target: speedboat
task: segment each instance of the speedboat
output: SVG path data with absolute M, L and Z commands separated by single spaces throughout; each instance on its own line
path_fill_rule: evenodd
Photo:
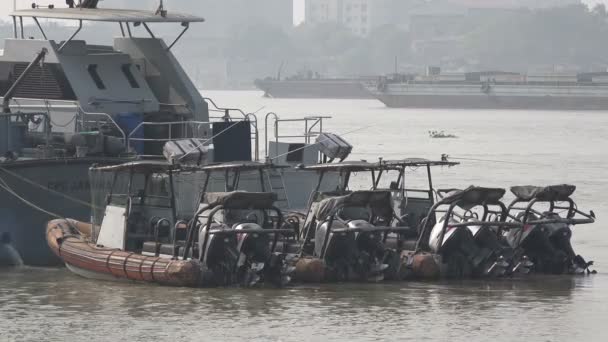
M 166 162 L 138 161 L 119 165 L 93 168 L 92 172 L 102 177 L 107 173 L 112 181 L 100 225 L 69 219 L 51 220 L 47 227 L 47 239 L 49 246 L 72 272 L 88 278 L 110 280 L 128 280 L 178 286 L 202 287 L 235 285 L 252 286 L 262 281 L 282 286 L 290 282 L 289 273 L 294 270 L 287 266 L 282 255 L 275 252 L 280 233 L 291 233 L 291 229 L 280 229 L 283 223 L 282 213 L 274 204 L 277 196 L 273 193 L 245 192 L 241 191 L 225 192 L 181 192 L 179 183 L 201 180 L 204 173 L 200 169 L 174 165 Z M 193 206 L 187 204 L 196 202 L 203 195 L 201 206 L 193 213 Z

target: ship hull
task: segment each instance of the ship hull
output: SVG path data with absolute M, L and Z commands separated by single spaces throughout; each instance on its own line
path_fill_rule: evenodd
M 534 110 L 608 110 L 608 98 L 557 97 L 551 96 L 498 96 L 478 95 L 474 96 L 468 95 L 401 95 L 379 94 L 375 97 L 382 102 L 388 107 L 395 108 L 436 108 L 445 109 L 452 108 L 461 109 L 511 109 Z
M 375 97 L 389 107 L 398 108 L 449 108 L 472 109 L 512 109 L 535 110 L 608 110 L 608 86 L 602 85 L 562 85 L 494 84 L 482 86 L 478 84 L 402 83 L 384 85 L 384 88 L 368 88 Z
M 297 80 L 287 81 L 265 80 L 256 80 L 255 84 L 257 88 L 265 92 L 265 96 L 275 98 L 309 98 L 332 99 L 372 99 L 373 97 L 362 84 L 359 80 L 345 79 L 329 80 Z
M 45 231 L 47 222 L 55 217 L 49 213 L 53 213 L 65 217 L 73 217 L 85 221 L 91 220 L 91 209 L 88 204 L 91 200 L 88 173 L 89 167 L 94 164 L 112 164 L 120 161 L 110 159 L 88 158 L 70 159 L 36 160 L 10 162 L 0 164 L 0 222 L 0 235 L 2 239 L 0 246 L 0 255 L 4 255 L 0 260 L 0 266 L 12 265 L 21 263 L 33 266 L 45 266 L 60 265 L 60 261 L 48 247 L 45 238 Z M 49 212 L 45 213 L 32 206 L 36 206 Z M 58 193 L 64 194 L 75 200 L 68 199 Z

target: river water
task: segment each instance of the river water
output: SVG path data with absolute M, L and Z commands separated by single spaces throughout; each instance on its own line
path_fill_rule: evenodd
M 214 92 L 204 92 L 222 105 L 258 112 L 262 131 L 264 113 L 272 111 L 285 118 L 324 114 L 334 117 L 325 123 L 324 130 L 341 134 L 355 146 L 351 159 L 375 160 L 379 155 L 388 158 L 418 157 L 439 158 L 444 152 L 463 165 L 436 169 L 433 176 L 437 187 L 463 187 L 469 185 L 508 187 L 512 185 L 570 183 L 578 186 L 574 197 L 582 210 L 594 210 L 598 218 L 596 224 L 575 227 L 573 242 L 576 252 L 596 262 L 597 275 L 574 277 L 538 277 L 514 280 L 431 283 L 361 284 L 311 286 L 282 289 L 191 289 L 90 281 L 73 275 L 63 268 L 21 268 L 17 270 L 0 270 L 0 341 L 287 341 L 417 341 L 512 341 L 518 339 L 529 341 L 603 341 L 608 314 L 608 232 L 605 227 L 608 213 L 608 112 L 562 112 L 548 111 L 387 109 L 381 103 L 370 100 L 287 100 L 262 98 L 259 92 Z M 432 139 L 427 136 L 430 129 L 456 134 L 459 139 Z

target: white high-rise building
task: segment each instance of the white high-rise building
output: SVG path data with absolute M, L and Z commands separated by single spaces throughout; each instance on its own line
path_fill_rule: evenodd
M 358 35 L 365 36 L 369 34 L 372 29 L 389 24 L 401 25 L 400 18 L 406 17 L 405 8 L 416 0 L 306 0 L 305 5 L 305 22 L 313 24 L 320 23 L 338 23 L 348 28 L 354 33 Z

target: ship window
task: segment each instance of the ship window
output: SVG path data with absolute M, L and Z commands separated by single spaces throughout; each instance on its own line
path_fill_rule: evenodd
M 121 68 L 124 75 L 132 88 L 138 88 L 140 87 L 137 81 L 131 71 L 131 64 L 123 64 Z
M 91 77 L 96 85 L 98 89 L 102 90 L 106 89 L 106 88 L 97 71 L 97 64 L 90 64 L 88 67 L 88 72 Z

